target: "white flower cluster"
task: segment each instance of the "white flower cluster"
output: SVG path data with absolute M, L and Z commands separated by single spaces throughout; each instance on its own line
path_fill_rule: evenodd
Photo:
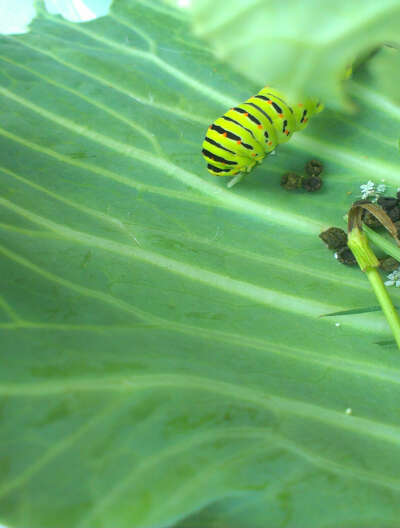
M 361 198 L 363 199 L 372 198 L 372 202 L 376 202 L 379 196 L 379 195 L 383 194 L 386 190 L 386 185 L 382 183 L 375 186 L 375 183 L 373 181 L 369 180 L 366 184 L 362 184 L 360 187 L 361 193 Z
M 388 275 L 388 280 L 383 283 L 387 286 L 393 286 L 400 287 L 400 266 L 399 268 Z

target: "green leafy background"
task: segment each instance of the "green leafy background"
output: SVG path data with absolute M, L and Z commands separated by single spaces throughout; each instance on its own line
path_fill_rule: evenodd
M 27 35 L 0 39 L 1 256 L 0 487 L 0 520 L 12 527 L 56 528 L 150 528 L 172 526 L 183 528 L 247 528 L 396 527 L 400 514 L 400 356 L 394 347 L 375 344 L 391 337 L 380 312 L 321 318 L 321 314 L 376 305 L 365 277 L 357 269 L 340 266 L 317 236 L 330 225 L 344 225 L 343 215 L 368 178 L 399 186 L 399 97 L 391 80 L 399 72 L 399 56 L 395 49 L 383 49 L 344 86 L 358 111 L 351 117 L 328 108 L 239 185 L 228 191 L 225 182 L 208 174 L 199 151 L 206 126 L 229 107 L 261 88 L 216 60 L 201 41 L 192 36 L 188 15 L 155 2 L 116 0 L 109 16 L 82 25 L 72 24 L 41 11 Z M 317 193 L 286 193 L 278 183 L 287 170 L 302 171 L 306 160 L 320 158 L 325 166 L 323 189 Z
M 316 95 L 329 103 L 331 107 L 339 108 L 350 102 L 344 98 L 340 83 L 348 66 L 354 64 L 358 57 L 369 53 L 384 42 L 399 42 L 400 5 L 398 0 L 367 0 L 360 2 L 317 0 L 288 0 L 284 2 L 264 0 L 230 0 L 228 10 L 226 2 L 211 0 L 192 0 L 196 33 L 208 41 L 219 57 L 253 81 L 263 85 L 267 79 L 295 100 L 304 95 Z

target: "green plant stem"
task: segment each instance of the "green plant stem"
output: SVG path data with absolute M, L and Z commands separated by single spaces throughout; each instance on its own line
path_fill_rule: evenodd
M 388 322 L 399 349 L 400 349 L 400 319 L 391 300 L 378 270 L 379 262 L 369 245 L 368 240 L 365 234 L 356 223 L 361 220 L 353 217 L 348 223 L 352 225 L 348 233 L 348 246 L 353 253 L 362 271 L 366 273 L 384 314 Z
M 363 229 L 367 236 L 370 242 L 371 242 L 385 253 L 391 256 L 395 259 L 400 262 L 400 248 L 393 243 L 392 240 L 385 238 L 383 235 L 376 232 L 370 228 L 364 225 Z
M 365 272 L 369 280 L 390 327 L 399 349 L 400 349 L 400 319 L 398 313 L 397 313 L 377 268 L 367 268 Z

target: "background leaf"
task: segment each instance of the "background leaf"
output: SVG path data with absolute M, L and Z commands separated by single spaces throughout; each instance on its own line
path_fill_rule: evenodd
M 12 527 L 54 528 L 199 526 L 320 528 L 324 526 L 397 527 L 400 509 L 399 353 L 374 343 L 391 339 L 383 315 L 375 312 L 328 318 L 321 315 L 375 304 L 366 279 L 358 270 L 340 266 L 318 238 L 319 231 L 339 223 L 352 200 L 358 197 L 360 184 L 372 177 L 397 187 L 399 163 L 397 144 L 399 113 L 390 95 L 375 86 L 366 69 L 346 84 L 359 110 L 354 119 L 326 109 L 312 123 L 233 190 L 207 172 L 200 151 L 205 128 L 228 107 L 260 89 L 215 60 L 191 34 L 185 15 L 154 2 L 118 0 L 109 16 L 86 24 L 72 24 L 42 11 L 27 35 L 1 39 L 0 76 L 1 119 L 0 322 L 2 334 L 0 384 L 1 405 L 0 520 Z M 279 186 L 280 175 L 289 170 L 302 171 L 306 160 L 319 157 L 325 165 L 323 189 L 318 193 L 287 193 Z M 372 63 L 396 66 L 392 50 L 381 50 Z
M 111 0 L 74 0 L 44 0 L 44 4 L 50 13 L 59 13 L 68 20 L 77 22 L 91 20 L 98 16 L 106 14 L 111 3 Z M 28 30 L 28 26 L 36 14 L 34 6 L 34 0 L 3 0 L 0 4 L 0 34 L 7 34 L 24 33 Z
M 373 0 L 367 0 L 361 4 L 344 0 L 334 2 L 316 0 L 279 2 L 275 0 L 234 0 L 229 3 L 229 9 L 223 0 L 193 0 L 194 26 L 197 34 L 209 43 L 219 59 L 226 61 L 250 80 L 260 85 L 270 84 L 283 90 L 290 100 L 299 100 L 305 95 L 314 95 L 322 99 L 332 108 L 344 107 L 345 102 L 341 82 L 347 67 L 355 62 L 357 57 L 369 52 L 386 41 L 399 42 L 400 6 L 397 0 L 387 0 L 377 3 Z

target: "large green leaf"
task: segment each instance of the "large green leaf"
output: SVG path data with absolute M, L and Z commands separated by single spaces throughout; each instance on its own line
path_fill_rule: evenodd
M 228 191 L 224 182 L 208 174 L 199 151 L 206 126 L 232 103 L 241 101 L 258 88 L 217 62 L 191 35 L 185 16 L 154 2 L 117 0 L 109 16 L 80 26 L 41 13 L 28 35 L 0 39 L 1 257 L 1 449 L 0 520 L 12 527 L 42 528 L 209 527 L 265 528 L 378 527 L 397 526 L 400 513 L 399 355 L 394 348 L 374 344 L 391 338 L 380 312 L 322 318 L 327 313 L 377 305 L 362 273 L 339 265 L 317 237 L 322 228 L 341 223 L 343 214 L 367 178 L 398 186 L 399 155 L 397 145 L 400 114 L 389 90 L 377 89 L 366 70 L 347 85 L 360 111 L 352 118 L 326 110 L 241 184 Z M 282 172 L 300 170 L 311 156 L 324 160 L 324 188 L 317 194 L 285 192 L 278 183 Z M 397 55 L 384 50 L 373 59 L 385 76 L 398 66 Z
M 207 41 L 220 59 L 228 61 L 234 68 L 261 85 L 269 83 L 282 89 L 295 100 L 304 95 L 315 95 L 323 99 L 332 107 L 338 108 L 345 103 L 340 85 L 347 67 L 387 40 L 400 43 L 399 29 L 400 25 L 400 5 L 398 0 L 365 0 L 361 2 L 350 2 L 346 0 L 305 0 L 301 2 L 297 0 L 282 1 L 276 0 L 231 0 L 228 6 L 226 0 L 193 0 L 194 24 L 197 34 Z

